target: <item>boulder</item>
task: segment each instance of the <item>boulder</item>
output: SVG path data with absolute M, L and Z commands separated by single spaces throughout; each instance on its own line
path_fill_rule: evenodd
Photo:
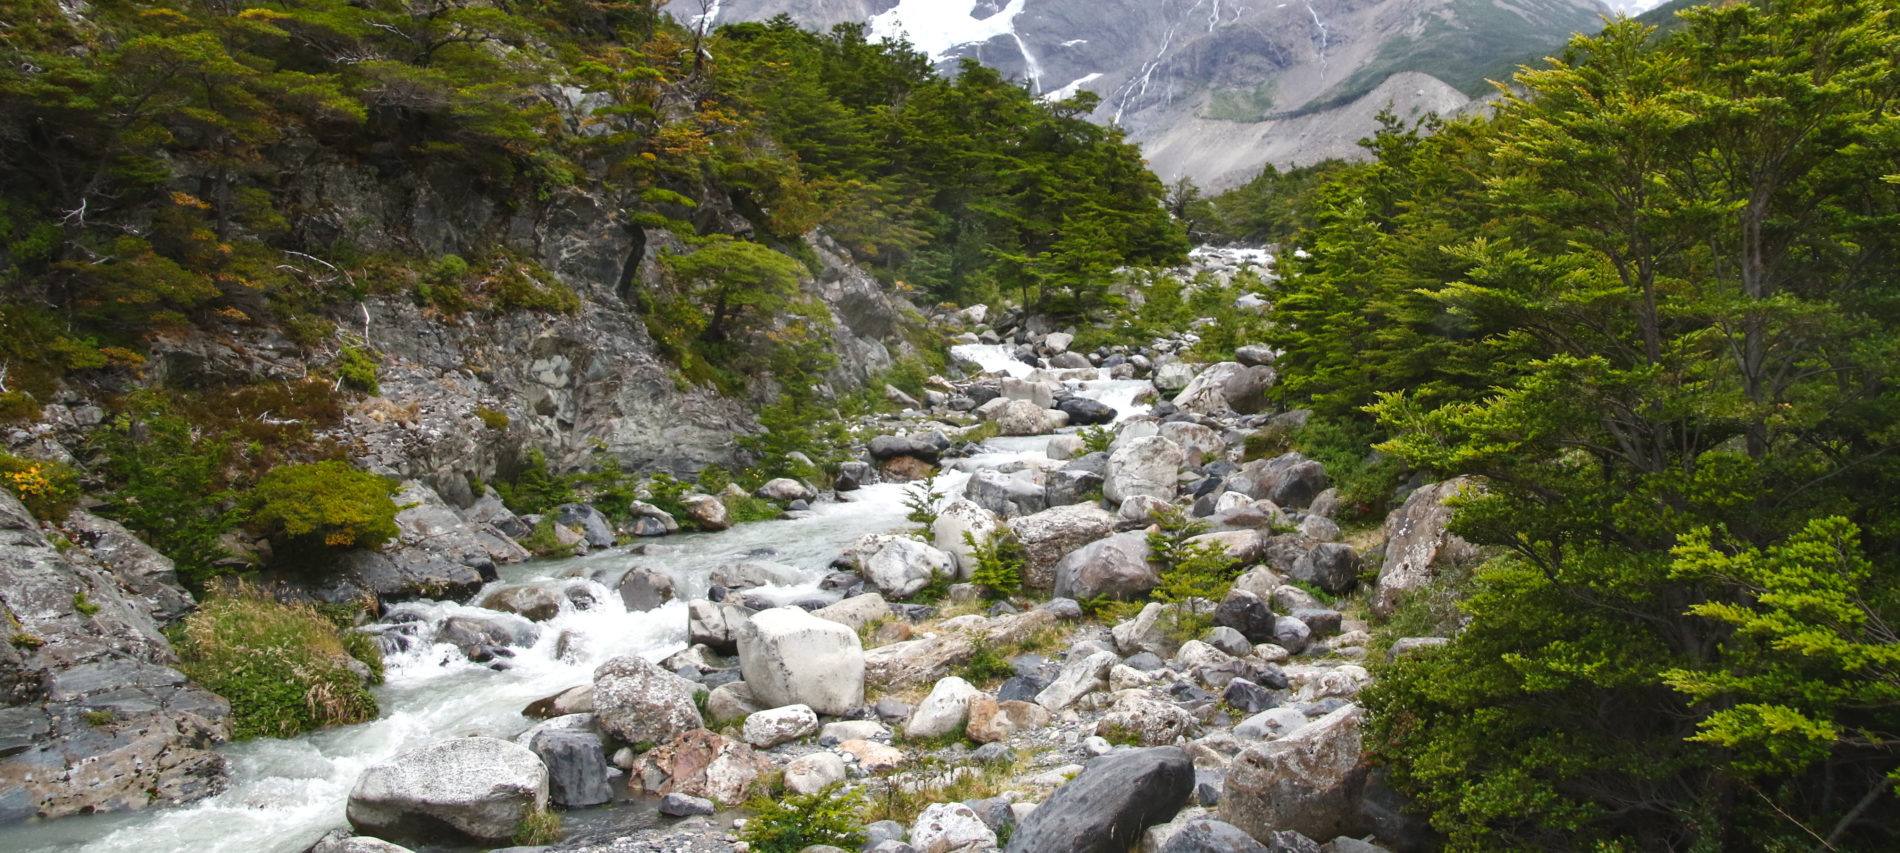
M 335 830 L 317 842 L 305 853 L 413 853 L 409 849 L 383 840 L 366 836 L 351 836 L 343 830 Z
M 1197 370 L 1195 365 L 1177 361 L 1171 361 L 1156 368 L 1151 381 L 1159 391 L 1166 393 L 1176 393 L 1187 387 L 1195 378 Z
M 679 531 L 680 526 L 675 518 L 669 513 L 652 504 L 637 500 L 630 502 L 627 511 L 632 520 L 632 531 L 638 536 L 653 536 L 670 535 Z
M 1024 547 L 1025 561 L 1023 572 L 1023 585 L 1031 589 L 1048 590 L 1054 588 L 1055 567 L 1069 552 L 1114 533 L 1115 517 L 1098 506 L 1082 504 L 1055 507 L 1036 514 L 1009 520 L 1008 527 Z
M 1104 497 L 1114 504 L 1136 495 L 1148 495 L 1164 500 L 1172 500 L 1176 494 L 1179 471 L 1185 460 L 1180 447 L 1166 438 L 1159 435 L 1131 440 L 1111 453 L 1103 486 Z
M 1066 662 L 1054 681 L 1037 695 L 1036 702 L 1048 711 L 1059 712 L 1087 693 L 1102 689 L 1107 686 L 1106 678 L 1111 668 L 1120 660 L 1113 652 L 1101 651 L 1084 656 L 1078 654 Z
M 904 733 L 907 738 L 936 738 L 955 733 L 964 727 L 969 718 L 969 707 L 972 700 L 984 694 L 961 677 L 951 676 L 939 680 L 928 695 L 913 710 L 905 724 Z
M 1235 358 L 1238 363 L 1248 366 L 1272 365 L 1276 359 L 1276 354 L 1270 347 L 1259 345 L 1248 345 L 1235 348 Z
M 658 809 L 660 814 L 672 817 L 685 817 L 699 815 L 711 815 L 716 813 L 717 804 L 708 799 L 670 792 L 662 797 Z
M 1215 624 L 1236 630 L 1252 643 L 1275 642 L 1276 619 L 1267 603 L 1252 592 L 1236 588 L 1231 590 L 1216 607 L 1214 615 Z
M 816 490 L 797 480 L 786 478 L 777 478 L 767 482 L 754 491 L 755 497 L 782 503 L 789 503 L 795 500 L 814 500 L 818 497 Z
M 707 799 L 728 807 L 743 802 L 755 783 L 773 768 L 771 762 L 745 744 L 699 728 L 641 755 L 630 771 L 629 789 L 653 795 L 680 794 Z
M 1197 423 L 1185 421 L 1175 421 L 1160 425 L 1158 434 L 1180 447 L 1187 467 L 1198 469 L 1204 464 L 1220 458 L 1226 448 L 1226 443 L 1215 430 Z
M 695 644 L 702 644 L 722 653 L 731 654 L 736 648 L 741 628 L 751 619 L 751 611 L 736 603 L 695 599 L 688 603 L 688 642 Z
M 521 712 L 524 716 L 536 719 L 548 719 L 575 714 L 594 712 L 593 693 L 592 683 L 576 686 L 531 703 Z
M 435 641 L 453 645 L 472 661 L 487 661 L 493 656 L 492 648 L 531 647 L 541 636 L 540 629 L 524 618 L 510 614 L 483 614 L 464 611 L 444 620 L 436 629 Z
M 547 766 L 549 799 L 555 805 L 569 808 L 596 805 L 612 801 L 612 791 L 607 780 L 608 768 L 601 738 L 591 732 L 564 730 L 543 730 L 535 733 L 528 747 Z
M 1099 493 L 1103 483 L 1103 475 L 1098 471 L 1077 467 L 1067 467 L 1045 474 L 1045 504 L 1050 507 L 1065 506 L 1089 502 Z M 1108 455 L 1099 453 L 1089 455 L 1101 457 L 1105 461 Z
M 349 796 L 346 811 L 351 826 L 359 833 L 390 839 L 436 840 L 448 835 L 482 843 L 504 843 L 511 839 L 523 819 L 546 808 L 549 800 L 548 767 L 529 749 L 503 740 L 486 737 L 451 738 L 401 753 L 362 772 Z
M 742 739 L 755 748 L 764 749 L 773 747 L 815 734 L 820 729 L 816 713 L 810 707 L 800 704 L 755 712 L 746 717 L 742 730 Z
M 1246 747 L 1231 763 L 1219 806 L 1220 816 L 1257 839 L 1266 839 L 1273 831 L 1292 830 L 1310 837 L 1329 838 L 1344 834 L 1359 834 L 1354 819 L 1367 773 L 1361 759 L 1363 710 L 1349 704 L 1278 739 Z
M 938 576 L 954 577 L 958 571 L 956 561 L 950 554 L 906 536 L 875 535 L 875 546 L 861 552 L 858 564 L 864 579 L 890 599 L 902 600 L 916 594 Z
M 976 644 L 970 639 L 955 632 L 928 638 L 895 642 L 869 650 L 864 656 L 866 682 L 889 689 L 896 689 L 933 684 L 970 659 L 975 654 Z
M 815 793 L 831 785 L 844 781 L 848 775 L 848 769 L 842 758 L 834 752 L 822 751 L 802 756 L 790 762 L 784 770 L 784 783 L 795 794 L 807 795 Z
M 1076 435 L 1058 435 L 1051 438 L 1045 447 L 1045 453 L 1051 460 L 1060 461 L 1069 461 L 1082 453 L 1085 445 L 1081 437 Z
M 1475 548 L 1447 530 L 1453 512 L 1446 502 L 1466 489 L 1468 479 L 1458 478 L 1420 488 L 1409 495 L 1401 507 L 1388 516 L 1385 525 L 1385 558 L 1369 605 L 1376 616 L 1390 617 L 1408 591 L 1428 586 L 1443 567 L 1475 558 Z
M 1163 658 L 1172 658 L 1182 644 L 1169 634 L 1167 621 L 1171 616 L 1174 605 L 1152 602 L 1144 606 L 1135 618 L 1116 625 L 1111 631 L 1117 650 L 1125 656 L 1148 652 Z
M 1266 393 L 1276 381 L 1277 375 L 1273 368 L 1262 365 L 1250 366 L 1234 362 L 1225 362 L 1212 365 L 1202 371 L 1172 400 L 1181 411 L 1205 415 L 1217 415 L 1229 412 L 1252 414 L 1262 411 L 1267 405 Z
M 654 610 L 674 599 L 676 594 L 674 581 L 669 575 L 654 569 L 642 566 L 635 566 L 627 571 L 614 586 L 627 612 L 645 612 Z
M 1303 621 L 1290 615 L 1278 617 L 1275 622 L 1275 634 L 1274 643 L 1284 648 L 1289 652 L 1296 655 L 1303 651 L 1311 640 L 1312 632 L 1310 627 Z
M 161 627 L 169 625 L 196 608 L 196 603 L 178 580 L 175 563 L 116 522 L 96 516 L 82 509 L 72 509 L 61 527 L 74 543 L 82 546 L 130 595 L 130 601 L 144 611 Z
M 988 541 L 1004 528 L 997 514 L 969 500 L 958 499 L 941 506 L 931 528 L 932 543 L 936 548 L 951 555 L 957 567 L 958 579 L 967 579 L 976 566 L 971 546 L 962 538 L 966 532 L 980 544 Z
M 1032 514 L 1048 508 L 1044 474 L 1038 469 L 1026 468 L 1007 474 L 991 471 L 980 471 L 973 474 L 966 485 L 965 494 L 969 500 L 1004 518 Z
M 551 513 L 557 526 L 577 530 L 590 549 L 610 548 L 616 544 L 611 521 L 597 509 L 586 504 L 571 503 L 558 506 Z
M 1055 404 L 1055 397 L 1061 387 L 1053 382 L 1004 377 L 999 384 L 1002 399 L 1012 401 L 1023 401 L 1031 403 L 1042 409 L 1051 409 Z
M 1158 513 L 1170 507 L 1170 503 L 1159 498 L 1146 495 L 1135 495 L 1123 500 L 1118 508 L 1117 515 L 1122 522 L 1144 525 L 1155 523 Z
M 688 519 L 703 530 L 718 531 L 729 529 L 732 525 L 730 514 L 724 502 L 716 496 L 700 494 L 689 494 L 681 497 L 679 501 Z
M 477 600 L 476 606 L 491 610 L 518 615 L 535 622 L 547 621 L 559 614 L 562 603 L 567 600 L 563 583 L 536 583 L 495 588 Z
M 816 617 L 844 625 L 855 632 L 876 621 L 889 619 L 892 612 L 886 600 L 876 593 L 866 593 L 827 606 L 811 612 Z
M 1259 493 L 1251 496 L 1269 500 L 1281 507 L 1306 507 L 1328 487 L 1328 478 L 1323 465 L 1298 453 L 1289 453 L 1267 461 L 1259 470 L 1257 477 Z
M 867 449 L 870 456 L 875 462 L 883 462 L 900 457 L 908 457 L 932 465 L 937 465 L 943 447 L 932 439 L 907 436 L 883 435 L 873 438 L 869 443 Z M 934 436 L 941 437 L 941 433 Z
M 1126 600 L 1136 600 L 1145 595 L 1159 583 L 1159 576 L 1149 560 L 1150 549 L 1145 534 L 1138 531 L 1110 536 L 1072 551 L 1056 564 L 1053 594 L 1058 597 L 1082 600 L 1105 596 Z
M 1027 436 L 1048 434 L 1069 423 L 1067 413 L 1046 408 L 1029 401 L 999 398 L 976 409 L 978 417 L 997 426 L 1000 434 L 1007 436 Z
M 806 573 L 795 567 L 765 560 L 747 560 L 721 566 L 713 570 L 709 577 L 709 584 L 737 590 L 746 590 L 770 586 L 777 587 L 795 586 L 804 582 Z
M 1282 853 L 1270 849 L 1231 824 L 1212 819 L 1197 819 L 1186 823 L 1161 846 L 1159 853 Z
M 1068 424 L 1074 426 L 1113 424 L 1117 413 L 1115 409 L 1101 401 L 1083 397 L 1072 396 L 1063 398 L 1055 403 L 1055 408 L 1068 416 Z
M 1114 753 L 1091 761 L 1076 777 L 1059 788 L 1021 822 L 1010 838 L 1007 853 L 1127 853 L 1137 845 L 1145 828 L 1171 819 L 1188 801 L 1194 785 L 1194 769 L 1185 750 L 1169 746 Z
M 616 739 L 628 745 L 665 743 L 686 732 L 702 727 L 704 723 L 693 698 L 697 686 L 638 656 L 619 656 L 604 662 L 594 672 L 594 712 L 601 728 Z
M 799 608 L 783 607 L 756 613 L 740 630 L 738 650 L 743 677 L 755 697 L 770 708 L 803 703 L 819 714 L 842 715 L 862 705 L 866 660 L 857 634 L 846 626 L 816 617 Z
M 713 725 L 722 725 L 728 722 L 745 718 L 749 715 L 763 710 L 747 685 L 742 680 L 718 686 L 711 691 L 705 703 L 705 716 Z
M 997 835 L 969 806 L 960 803 L 935 803 L 925 808 L 916 819 L 909 834 L 909 845 L 918 853 L 980 853 L 997 850 Z
M 969 716 L 965 735 L 977 743 L 995 743 L 1004 741 L 1019 732 L 1043 728 L 1051 724 L 1053 719 L 1049 711 L 1036 703 L 1023 701 L 998 701 L 985 695 L 972 697 L 969 703 Z
M 1337 595 L 1348 594 L 1357 583 L 1360 560 L 1357 553 L 1349 544 L 1335 542 L 1323 542 L 1300 557 L 1294 564 L 1289 574 L 1293 579 L 1315 584 L 1327 592 Z
M 1196 727 L 1193 717 L 1176 705 L 1159 699 L 1143 690 L 1130 690 L 1121 694 L 1109 711 L 1097 724 L 1096 733 L 1115 743 L 1131 742 L 1144 746 L 1159 746 L 1171 744 L 1191 734 Z

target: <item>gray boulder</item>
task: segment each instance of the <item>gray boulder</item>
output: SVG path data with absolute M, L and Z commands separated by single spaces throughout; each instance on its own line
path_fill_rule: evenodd
M 1016 828 L 1006 849 L 1010 853 L 1124 853 L 1137 847 L 1144 829 L 1172 818 L 1188 801 L 1194 785 L 1194 769 L 1186 752 L 1178 747 L 1170 746 L 1114 753 L 1091 761 L 1078 776 L 1060 787 Z
M 594 733 L 581 731 L 543 730 L 536 733 L 528 746 L 547 768 L 549 798 L 556 805 L 564 807 L 581 807 L 601 804 L 611 801 L 613 794 L 607 778 L 608 768 L 602 741 Z
M 676 594 L 675 583 L 669 575 L 649 567 L 635 566 L 627 571 L 614 586 L 626 610 L 630 612 L 645 612 L 654 610 L 674 599 Z
M 602 729 L 625 744 L 663 744 L 688 731 L 702 727 L 704 722 L 693 698 L 697 686 L 638 656 L 619 656 L 602 663 L 594 672 L 594 703 L 596 717 Z
M 1234 362 L 1225 362 L 1212 365 L 1201 372 L 1172 400 L 1181 411 L 1207 415 L 1216 415 L 1228 412 L 1251 414 L 1261 412 L 1267 405 L 1266 393 L 1276 381 L 1277 375 L 1273 368 L 1262 365 L 1250 366 Z
M 1214 615 L 1214 624 L 1236 630 L 1252 643 L 1275 642 L 1275 617 L 1267 603 L 1252 592 L 1237 588 L 1231 590 L 1216 607 Z
M 1033 514 L 1048 508 L 1046 485 L 1035 470 L 1026 469 L 1009 474 L 981 471 L 973 474 L 967 484 L 965 493 L 969 500 L 992 513 L 1005 518 Z
M 1033 515 L 1009 520 L 1008 527 L 1024 547 L 1025 559 L 1022 583 L 1030 589 L 1048 590 L 1054 588 L 1055 566 L 1071 551 L 1114 533 L 1115 516 L 1092 504 L 1055 507 Z
M 797 480 L 786 478 L 778 478 L 767 482 L 755 490 L 753 496 L 782 503 L 788 503 L 795 500 L 814 500 L 818 497 L 816 490 Z
M 1350 592 L 1357 583 L 1360 560 L 1357 553 L 1349 544 L 1334 542 L 1325 542 L 1313 548 L 1295 562 L 1290 572 L 1292 578 L 1317 585 L 1327 592 L 1340 595 Z
M 548 768 L 531 750 L 494 737 L 451 738 L 402 753 L 364 771 L 349 795 L 346 813 L 351 826 L 360 833 L 388 839 L 437 840 L 446 835 L 483 843 L 506 843 L 525 817 L 546 809 L 549 798 Z
M 1269 853 L 1269 848 L 1255 840 L 1244 831 L 1231 824 L 1211 819 L 1201 819 L 1185 823 L 1160 849 L 1160 853 Z
M 700 528 L 709 531 L 721 531 L 732 527 L 730 514 L 724 502 L 716 496 L 701 494 L 689 494 L 682 496 L 679 500 L 687 518 Z
M 595 549 L 612 547 L 616 542 L 611 523 L 603 513 L 591 506 L 583 504 L 569 503 L 558 507 L 552 512 L 555 523 L 562 526 L 579 530 L 588 546 Z
M 1056 402 L 1055 408 L 1068 415 L 1070 425 L 1076 426 L 1109 424 L 1113 422 L 1117 413 L 1115 409 L 1100 401 L 1082 397 L 1066 397 Z
M 1249 746 L 1230 765 L 1219 811 L 1221 817 L 1260 839 L 1275 831 L 1293 830 L 1309 837 L 1329 838 L 1355 831 L 1359 801 L 1367 774 L 1361 758 L 1363 710 L 1349 704 L 1278 739 Z
M 1386 544 L 1385 556 L 1370 604 L 1375 616 L 1388 617 L 1395 611 L 1407 592 L 1430 585 L 1444 566 L 1464 562 L 1476 556 L 1475 548 L 1447 530 L 1453 511 L 1446 503 L 1465 489 L 1468 482 L 1464 477 L 1419 488 L 1411 494 L 1400 508 L 1389 515 L 1385 524 Z
M 1104 497 L 1111 502 L 1117 503 L 1135 495 L 1147 495 L 1170 501 L 1176 495 L 1178 475 L 1185 458 L 1179 446 L 1168 439 L 1157 435 L 1129 441 L 1111 454 L 1103 487 Z
M 1159 577 L 1148 559 L 1150 550 L 1144 533 L 1137 531 L 1110 536 L 1072 551 L 1055 565 L 1054 595 L 1061 598 L 1090 599 L 1105 595 L 1125 600 L 1133 600 L 1146 594 L 1159 583 Z
M 504 613 L 484 614 L 463 612 L 445 619 L 436 629 L 436 641 L 453 645 L 471 660 L 484 661 L 492 658 L 494 648 L 531 647 L 541 636 L 540 629 L 523 617 Z

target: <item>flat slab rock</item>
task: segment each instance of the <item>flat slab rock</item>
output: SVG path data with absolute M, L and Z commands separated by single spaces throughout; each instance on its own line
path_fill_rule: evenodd
M 352 826 L 361 833 L 383 838 L 435 840 L 444 836 L 463 837 L 480 842 L 507 842 L 527 815 L 546 809 L 549 797 L 548 769 L 532 750 L 494 737 L 453 738 L 401 753 L 390 760 L 366 769 L 349 796 L 347 815 Z

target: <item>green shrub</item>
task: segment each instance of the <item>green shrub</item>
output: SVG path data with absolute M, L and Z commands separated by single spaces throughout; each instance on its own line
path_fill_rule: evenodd
M 1077 433 L 1083 443 L 1083 453 L 1109 452 L 1115 438 L 1115 434 L 1101 425 L 1082 427 Z
M 41 410 L 40 404 L 29 394 L 23 391 L 13 390 L 0 393 L 0 421 L 9 422 L 25 421 L 37 418 Z
M 538 847 L 552 844 L 562 838 L 560 816 L 551 810 L 541 810 L 524 817 L 511 840 L 516 846 Z
M 72 597 L 72 603 L 76 612 L 82 615 L 89 616 L 97 614 L 101 608 L 96 604 L 90 602 L 85 591 L 78 591 Z
M 30 460 L 6 454 L 0 454 L 0 480 L 17 497 L 36 518 L 55 522 L 63 520 L 76 503 L 80 495 L 78 476 L 72 468 L 61 463 Z
M 979 645 L 970 658 L 959 670 L 961 677 L 973 683 L 980 683 L 996 679 L 1008 678 L 1014 674 L 1014 669 L 1002 655 L 988 645 Z
M 964 542 L 970 547 L 975 564 L 970 580 L 982 588 L 988 597 L 1003 597 L 1014 593 L 1021 587 L 1021 574 L 1026 562 L 1026 550 L 1010 533 L 989 536 L 981 543 L 977 542 L 972 533 L 966 530 L 963 534 Z
M 308 605 L 281 603 L 247 587 L 237 587 L 228 594 L 208 600 L 172 634 L 184 674 L 232 703 L 232 738 L 288 737 L 329 725 L 362 722 L 376 717 L 378 705 L 351 662 L 351 646 L 364 650 L 361 642 L 348 640 L 331 621 Z
M 495 484 L 498 494 L 509 509 L 518 514 L 540 514 L 553 507 L 572 501 L 574 496 L 570 483 L 565 479 L 552 475 L 547 468 L 545 457 L 538 449 L 529 452 L 525 466 L 512 478 Z
M 927 538 L 939 514 L 939 504 L 944 495 L 937 482 L 937 472 L 933 471 L 931 475 L 907 487 L 904 494 L 904 503 L 909 511 L 906 516 L 907 520 L 923 525 L 923 535 Z
M 1161 565 L 1160 582 L 1152 593 L 1156 599 L 1178 605 L 1166 630 L 1179 639 L 1195 638 L 1212 625 L 1212 607 L 1198 608 L 1191 606 L 1192 601 L 1217 602 L 1226 596 L 1241 566 L 1239 561 L 1229 556 L 1225 548 L 1217 544 L 1202 542 L 1190 543 L 1186 540 L 1204 531 L 1207 524 L 1197 519 L 1188 519 L 1178 507 L 1167 507 L 1155 513 L 1160 530 L 1147 534 L 1151 560 Z
M 478 407 L 475 413 L 478 418 L 488 429 L 496 431 L 506 431 L 511 424 L 511 420 L 508 415 L 500 411 L 484 407 Z
M 378 380 L 379 368 L 375 357 L 366 350 L 354 347 L 344 347 L 331 366 L 337 377 L 347 387 L 374 396 L 381 392 Z
M 554 531 L 555 522 L 551 516 L 544 516 L 536 524 L 528 535 L 517 541 L 521 546 L 537 556 L 572 556 L 572 547 L 562 548 Z
M 858 813 L 864 804 L 862 793 L 856 790 L 845 790 L 839 782 L 808 795 L 789 794 L 775 799 L 759 797 L 747 803 L 754 815 L 739 834 L 754 853 L 796 853 L 811 845 L 830 845 L 855 851 L 865 839 Z
M 734 524 L 771 520 L 777 518 L 782 511 L 781 507 L 772 501 L 749 495 L 744 496 L 726 496 L 721 498 L 728 511 L 729 520 Z
M 376 547 L 399 534 L 393 519 L 398 510 L 391 497 L 398 488 L 384 477 L 355 469 L 344 462 L 330 461 L 318 463 L 280 466 L 264 475 L 246 501 L 246 518 L 268 535 L 289 542 L 317 543 L 333 547 Z

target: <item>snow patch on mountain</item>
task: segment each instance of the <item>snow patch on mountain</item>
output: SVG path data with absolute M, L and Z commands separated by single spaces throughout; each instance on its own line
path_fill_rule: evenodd
M 900 0 L 897 6 L 870 19 L 870 31 L 873 36 L 888 39 L 907 38 L 914 48 L 928 54 L 934 62 L 942 61 L 959 47 L 981 43 L 1006 35 L 1016 39 L 1015 20 L 1023 11 L 1027 0 L 1012 0 L 1000 11 L 982 20 L 974 17 L 977 0 Z
M 1103 73 L 1097 72 L 1089 74 L 1043 96 L 1045 100 L 1052 102 L 1060 102 L 1074 97 L 1084 87 L 1102 77 Z

